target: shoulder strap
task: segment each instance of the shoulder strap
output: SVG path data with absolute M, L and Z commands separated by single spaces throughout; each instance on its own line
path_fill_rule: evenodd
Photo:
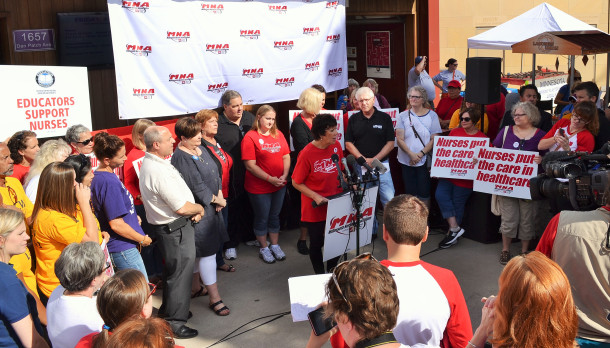
M 504 145 L 504 143 L 507 135 L 508 127 L 510 126 L 505 126 L 504 131 L 502 145 L 502 149 Z

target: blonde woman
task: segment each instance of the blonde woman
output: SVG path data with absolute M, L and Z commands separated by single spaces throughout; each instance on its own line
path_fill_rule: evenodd
M 26 194 L 32 203 L 35 203 L 35 200 L 37 192 L 40 175 L 44 168 L 49 164 L 53 162 L 63 162 L 70 154 L 72 150 L 68 144 L 60 138 L 56 140 L 47 140 L 40 148 L 40 150 L 37 154 L 24 181 L 24 186 Z

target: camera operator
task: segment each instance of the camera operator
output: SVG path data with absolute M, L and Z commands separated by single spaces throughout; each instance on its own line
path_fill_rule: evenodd
M 606 205 L 592 211 L 563 211 L 555 216 L 549 223 L 536 249 L 549 257 L 559 264 L 567 276 L 572 287 L 574 301 L 576 305 L 579 323 L 577 340 L 581 347 L 610 347 L 610 294 L 608 290 L 610 286 L 610 186 L 607 186 L 604 194 Z

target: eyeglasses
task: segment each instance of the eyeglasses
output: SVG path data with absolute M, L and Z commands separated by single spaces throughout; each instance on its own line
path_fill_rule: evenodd
M 148 283 L 149 288 L 149 292 L 147 298 L 151 297 L 156 291 L 157 285 L 157 284 Z
M 8 192 L 8 194 L 11 200 L 13 206 L 15 206 L 16 205 L 18 201 L 18 197 L 15 190 L 9 186 L 7 185 L 6 185 Z
M 515 114 L 511 117 L 513 117 L 513 119 L 518 117 L 527 116 L 527 114 Z
M 364 98 L 357 101 L 361 103 L 369 102 L 374 98 L 372 97 L 368 98 Z
M 452 64 L 452 65 L 457 67 L 458 65 L 458 63 L 456 63 Z
M 460 121 L 464 121 L 469 122 L 471 121 L 471 118 L 469 117 L 460 117 L 460 119 L 459 117 Z
M 332 274 L 332 278 L 337 290 L 341 296 L 348 306 L 349 310 L 350 312 L 351 310 L 351 304 L 344 295 L 338 282 L 336 275 L 336 270 L 352 261 L 357 260 L 373 260 L 377 262 L 379 261 L 369 252 L 358 255 L 354 259 L 342 262 L 335 267 Z
M 90 138 L 83 141 L 79 141 L 75 143 L 79 143 L 85 146 L 86 146 L 93 141 L 93 137 Z
M 572 120 L 573 118 L 575 122 L 580 123 L 588 123 L 584 121 L 583 121 L 582 117 L 578 116 L 580 115 L 575 114 L 572 116 Z
M 409 95 L 408 98 L 411 99 L 423 99 L 423 96 L 411 95 Z
M 104 267 L 100 273 L 101 274 L 106 272 L 112 265 L 110 262 L 106 262 L 105 266 Z

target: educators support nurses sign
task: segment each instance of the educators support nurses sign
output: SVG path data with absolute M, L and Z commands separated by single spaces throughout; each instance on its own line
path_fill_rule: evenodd
M 5 82 L 0 85 L 0 104 L 3 108 L 3 123 L 0 133 L 0 139 L 6 139 L 16 132 L 22 130 L 30 130 L 35 132 L 39 138 L 65 135 L 66 129 L 74 124 L 82 124 L 91 129 L 91 120 L 87 71 L 85 67 L 31 66 L 0 65 L 0 73 Z

